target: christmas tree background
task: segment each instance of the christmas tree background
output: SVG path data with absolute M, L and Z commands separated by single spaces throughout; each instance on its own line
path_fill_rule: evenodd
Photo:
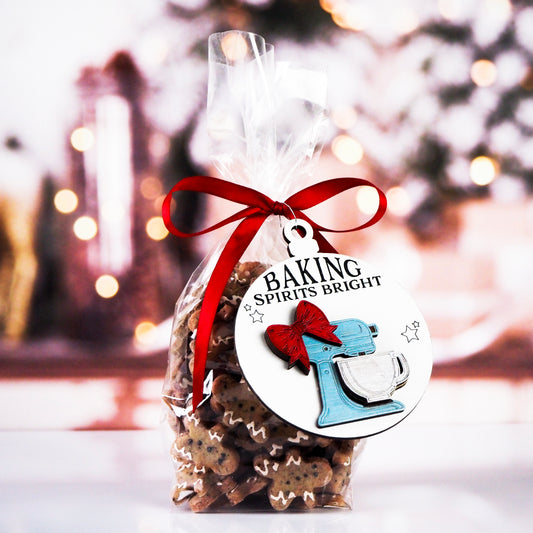
M 328 139 L 331 144 L 337 134 L 348 134 L 359 144 L 371 174 L 385 189 L 401 184 L 407 192 L 413 191 L 405 221 L 420 240 L 440 238 L 447 229 L 446 206 L 463 200 L 490 196 L 497 200 L 527 197 L 533 190 L 533 136 L 533 40 L 529 31 L 533 18 L 530 2 L 500 0 L 421 2 L 372 2 L 342 1 L 302 2 L 295 0 L 253 2 L 199 2 L 196 9 L 186 8 L 187 2 L 171 2 L 168 9 L 172 17 L 210 28 L 207 33 L 191 44 L 191 54 L 206 58 L 206 34 L 232 27 L 261 33 L 276 44 L 281 54 L 291 55 L 307 65 L 327 67 L 331 80 L 342 80 L 342 84 L 332 83 L 330 89 L 332 124 Z M 388 24 L 381 15 L 387 7 L 394 10 Z M 205 154 L 198 148 L 197 160 L 205 164 Z M 201 114 L 204 101 L 200 101 L 197 110 Z
M 133 353 L 154 376 L 163 369 L 174 302 L 189 275 L 220 236 L 187 241 L 168 236 L 161 226 L 160 209 L 165 191 L 188 175 L 212 173 L 206 133 L 207 39 L 212 32 L 234 29 L 259 33 L 276 47 L 276 58 L 328 73 L 330 117 L 317 178 L 347 175 L 369 178 L 386 192 L 390 207 L 383 223 L 367 232 L 338 238 L 335 243 L 340 251 L 364 257 L 390 271 L 414 294 L 433 332 L 437 377 L 469 376 L 517 379 L 533 375 L 531 329 L 533 284 L 528 274 L 533 266 L 532 224 L 533 158 L 533 2 L 522 0 L 411 0 L 403 2 L 388 0 L 163 0 L 148 3 L 117 0 L 75 7 L 62 0 L 43 8 L 30 1 L 13 7 L 4 21 L 3 44 L 4 85 L 1 94 L 4 170 L 14 155 L 29 168 L 24 179 L 14 179 L 12 171 L 2 173 L 2 196 L 13 206 L 22 201 L 34 207 L 32 252 L 37 271 L 25 270 L 32 301 L 15 349 L 7 341 L 5 316 L 0 316 L 3 337 L 0 347 L 7 371 L 26 376 L 24 357 L 34 365 L 43 359 L 82 357 L 88 373 L 94 372 L 95 352 L 106 357 L 122 373 Z M 120 96 L 104 82 L 89 98 L 79 90 L 83 72 L 93 69 L 98 79 L 117 56 L 126 57 L 145 84 L 143 93 L 130 104 L 138 124 L 129 132 L 145 162 L 134 171 L 136 246 L 142 252 L 136 260 L 136 269 L 149 273 L 150 289 L 130 295 L 118 275 L 118 296 L 102 296 L 95 285 L 96 273 L 77 284 L 72 260 L 86 241 L 75 234 L 74 225 L 79 218 L 96 215 L 86 212 L 85 165 L 93 145 L 76 144 L 76 135 L 86 135 L 83 108 L 103 90 Z M 96 314 L 110 329 L 104 337 L 90 328 L 82 343 L 69 326 L 69 298 L 83 286 Z M 176 197 L 175 222 L 187 231 L 198 230 L 212 214 L 213 206 L 198 194 Z M 340 212 L 371 212 L 376 199 L 360 194 L 328 213 L 341 226 Z M 0 256 L 8 272 L 14 256 L 8 232 L 2 224 Z M 130 318 L 127 328 L 112 327 L 105 317 L 116 315 L 119 300 Z M 65 210 L 57 198 L 66 191 L 76 197 L 76 208 Z M 144 302 L 142 294 L 156 294 Z M 20 191 L 15 200 L 15 181 Z

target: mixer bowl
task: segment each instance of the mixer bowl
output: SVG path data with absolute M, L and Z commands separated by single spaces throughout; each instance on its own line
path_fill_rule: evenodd
M 359 398 L 363 399 L 367 403 L 373 403 L 391 400 L 393 392 L 407 381 L 409 374 L 408 364 L 403 354 L 393 351 L 384 353 L 358 356 L 354 357 L 335 359 L 336 364 L 342 381 L 347 388 Z

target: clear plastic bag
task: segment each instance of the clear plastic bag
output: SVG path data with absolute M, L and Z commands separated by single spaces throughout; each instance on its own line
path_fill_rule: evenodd
M 204 292 L 220 249 L 209 255 L 194 273 L 176 304 L 168 367 L 163 391 L 168 423 L 172 431 L 171 457 L 175 468 L 176 480 L 172 498 L 176 504 L 186 503 L 194 512 L 224 509 L 309 509 L 319 507 L 351 508 L 351 478 L 355 460 L 363 448 L 363 441 L 327 438 L 308 434 L 284 422 L 268 410 L 248 387 L 242 376 L 234 348 L 235 315 L 248 286 L 271 265 L 287 258 L 286 245 L 281 237 L 280 221 L 273 215 L 264 224 L 231 274 L 219 303 L 207 354 L 203 401 L 193 413 L 191 407 L 196 327 Z M 223 178 L 255 189 L 279 201 L 307 185 L 325 122 L 326 79 L 324 74 L 275 63 L 273 50 L 260 36 L 242 32 L 227 32 L 211 35 L 209 43 L 209 63 L 208 124 L 213 162 Z

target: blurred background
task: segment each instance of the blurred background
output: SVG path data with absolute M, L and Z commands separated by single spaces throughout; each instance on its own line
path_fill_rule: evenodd
M 95 0 L 91 2 L 20 0 L 2 4 L 0 23 L 0 399 L 0 429 L 151 429 L 159 424 L 161 390 L 174 303 L 191 272 L 224 231 L 188 241 L 168 236 L 160 216 L 162 198 L 174 183 L 191 174 L 212 174 L 206 140 L 207 38 L 213 32 L 237 28 L 261 34 L 276 47 L 276 58 L 327 71 L 330 119 L 316 180 L 349 175 L 369 179 L 386 191 L 390 206 L 384 220 L 369 230 L 330 238 L 339 251 L 377 264 L 409 288 L 426 318 L 433 338 L 435 366 L 427 396 L 410 419 L 420 423 L 533 422 L 533 30 L 533 2 L 526 0 L 173 0 Z M 355 195 L 342 195 L 320 214 L 325 225 L 345 227 L 352 211 L 374 212 L 376 198 L 364 188 Z M 215 214 L 220 207 L 192 193 L 174 204 L 180 228 L 194 230 Z

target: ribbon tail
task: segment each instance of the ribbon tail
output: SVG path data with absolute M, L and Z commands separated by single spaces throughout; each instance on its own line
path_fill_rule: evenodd
M 298 334 L 294 340 L 294 345 L 289 352 L 289 363 L 288 365 L 291 369 L 296 363 L 304 373 L 308 374 L 310 370 L 310 361 L 306 347 L 302 337 Z
M 239 260 L 266 218 L 265 214 L 257 214 L 242 220 L 228 240 L 214 268 L 212 276 L 207 284 L 199 317 L 195 346 L 193 377 L 193 397 L 192 401 L 193 413 L 203 398 L 203 383 L 211 332 L 219 302 L 227 282 L 235 265 Z

